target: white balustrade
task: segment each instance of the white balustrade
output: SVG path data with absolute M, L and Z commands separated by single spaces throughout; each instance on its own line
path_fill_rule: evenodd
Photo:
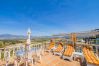
M 15 51 L 20 49 L 20 46 L 12 47 L 11 48 L 6 48 L 6 49 L 4 49 L 4 58 L 6 62 L 6 66 L 8 65 L 8 60 L 7 59 L 9 59 L 12 58 L 10 56 L 11 55 L 10 53 L 12 49 L 13 51 L 12 53 L 13 53 L 12 56 L 15 56 Z M 31 46 L 31 48 L 34 48 L 35 53 L 39 56 L 39 59 L 41 63 L 41 58 L 42 57 L 41 54 L 43 54 L 44 53 L 44 46 L 43 47 L 41 43 L 38 43 L 38 44 L 31 44 L 30 46 Z M 15 59 L 14 66 L 18 66 L 19 64 Z M 25 62 L 26 63 L 26 66 L 28 66 L 28 59 Z M 32 66 L 33 66 L 33 58 L 31 59 Z M 2 50 L 0 50 L 0 58 L 1 58 L 1 52 L 3 52 Z M 25 45 L 23 45 L 25 50 Z M 31 57 L 32 57 L 32 52 L 31 52 Z M 30 55 L 29 55 L 30 56 Z M 7 61 L 6 60 L 7 60 Z

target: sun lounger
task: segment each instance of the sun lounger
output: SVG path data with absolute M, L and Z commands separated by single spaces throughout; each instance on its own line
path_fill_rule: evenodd
M 83 53 L 85 58 L 87 62 L 87 66 L 95 66 L 99 65 L 99 58 L 93 53 L 95 52 L 91 51 L 93 50 L 87 47 L 84 47 L 83 49 Z
M 63 45 L 62 43 L 59 43 L 58 47 L 53 51 L 54 55 L 58 55 L 61 56 L 63 51 L 64 50 Z
M 46 51 L 49 52 L 53 49 L 55 48 L 55 43 L 52 39 Z
M 73 55 L 74 49 L 72 45 L 68 45 L 64 52 L 62 56 L 63 59 L 68 59 L 72 61 L 73 57 Z

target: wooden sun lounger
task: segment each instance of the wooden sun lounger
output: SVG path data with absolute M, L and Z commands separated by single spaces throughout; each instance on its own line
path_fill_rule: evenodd
M 93 50 L 87 47 L 84 47 L 83 49 L 83 53 L 85 58 L 87 62 L 87 66 L 95 66 L 99 65 L 99 58 L 93 53 L 95 52 L 91 51 Z
M 68 45 L 64 52 L 62 56 L 63 59 L 68 59 L 72 61 L 73 57 L 73 55 L 74 49 L 72 45 Z
M 54 55 L 58 55 L 61 56 L 64 49 L 62 43 L 60 43 L 57 48 L 53 51 L 54 53 Z
M 55 42 L 51 41 L 49 46 L 48 47 L 46 51 L 49 52 L 53 49 L 55 48 Z

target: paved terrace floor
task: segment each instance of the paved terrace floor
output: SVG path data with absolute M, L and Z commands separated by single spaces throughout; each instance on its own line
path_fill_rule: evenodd
M 50 53 L 45 52 L 43 56 L 41 58 L 41 63 L 40 61 L 36 62 L 33 66 L 80 66 L 80 63 L 76 61 L 69 61 L 61 59 L 59 56 L 54 55 Z M 15 66 L 10 64 L 9 64 L 8 66 Z M 6 66 L 4 65 L 0 65 L 1 66 Z M 32 64 L 28 65 L 31 66 L 31 65 Z M 23 64 L 22 66 L 24 66 Z M 4 64 L 5 64 L 5 63 L 4 62 Z
M 80 66 L 80 63 L 75 61 L 70 61 L 72 62 L 65 60 L 62 59 L 58 56 L 57 56 L 47 53 L 45 53 L 42 57 L 42 59 L 40 63 L 38 62 L 33 66 Z

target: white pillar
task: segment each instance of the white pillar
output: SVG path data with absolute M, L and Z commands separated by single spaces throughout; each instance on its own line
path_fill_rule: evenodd
M 15 59 L 14 66 L 17 66 L 17 61 Z
M 33 57 L 32 59 L 32 66 L 33 66 Z
M 26 59 L 26 66 L 28 66 L 28 63 Z
M 96 53 L 99 57 L 98 47 L 99 48 L 98 46 L 94 46 L 96 47 Z
M 2 50 L 0 50 L 0 60 L 1 58 L 1 54 Z
M 10 48 L 8 52 L 9 60 L 10 58 Z
M 6 56 L 6 52 L 4 48 L 4 60 L 6 60 L 5 58 Z
M 4 50 L 4 58 L 6 62 L 5 66 L 8 66 L 8 56 L 7 56 L 8 51 L 6 51 L 6 49 Z M 9 54 L 8 55 L 9 55 Z
M 41 61 L 41 49 L 39 49 L 37 53 L 37 56 L 39 57 L 40 63 Z

